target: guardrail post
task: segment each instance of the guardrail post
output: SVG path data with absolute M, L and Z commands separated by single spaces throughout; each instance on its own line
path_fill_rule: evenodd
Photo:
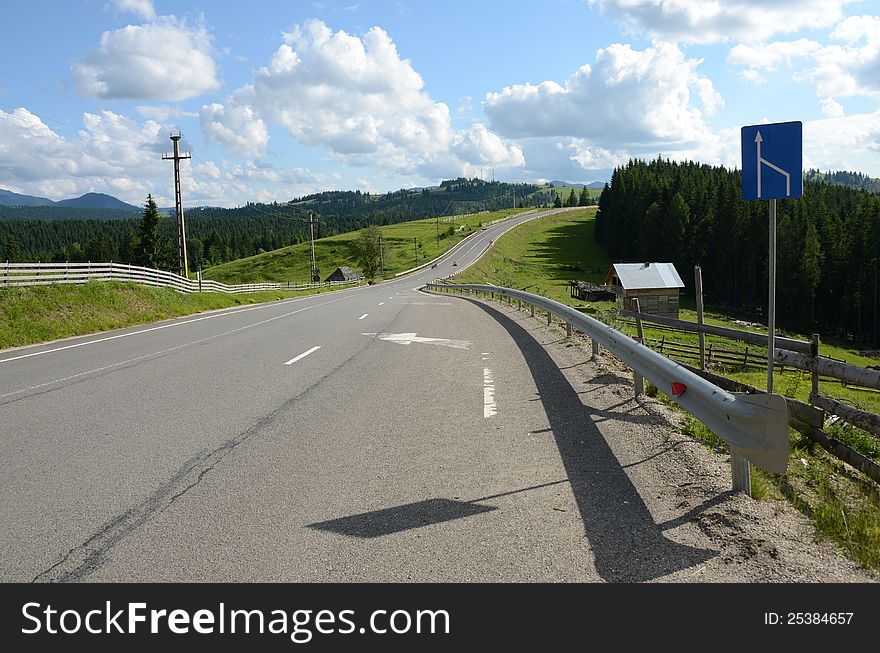
M 547 324 L 549 327 L 552 323 L 552 314 L 548 309 L 547 314 Z
M 732 481 L 733 491 L 743 491 L 747 496 L 751 497 L 750 465 L 747 459 L 731 447 L 731 461 Z
M 600 351 L 600 347 L 598 342 L 595 338 L 591 338 L 592 346 L 592 358 L 595 359 L 599 357 Z
M 6 286 L 8 282 L 9 266 L 9 260 L 7 260 L 5 265 L 3 281 L 3 285 Z
M 534 318 L 535 316 L 535 307 L 532 303 L 530 306 L 531 310 L 531 317 Z
M 507 300 L 508 298 L 508 306 L 511 306 L 512 304 L 512 297 L 508 295 Z
M 573 331 L 571 323 L 567 322 L 566 321 L 566 326 L 567 338 L 571 338 L 573 334 Z
M 520 299 L 518 299 L 518 311 L 521 311 L 522 309 L 522 300 Z

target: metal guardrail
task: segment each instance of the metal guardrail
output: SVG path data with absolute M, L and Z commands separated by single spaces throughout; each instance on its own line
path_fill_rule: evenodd
M 117 263 L 6 263 L 0 263 L 0 288 L 60 284 L 80 284 L 92 281 L 129 281 L 144 285 L 171 288 L 181 293 L 204 292 L 245 293 L 283 289 L 300 290 L 349 285 L 356 282 L 349 281 L 295 284 L 269 283 L 227 285 L 217 281 L 201 279 L 192 280 L 167 271 Z
M 458 291 L 505 299 L 529 306 L 547 313 L 549 322 L 555 317 L 565 322 L 569 330 L 576 329 L 593 339 L 593 354 L 598 354 L 600 346 L 634 369 L 637 392 L 643 377 L 648 379 L 730 445 L 733 488 L 750 494 L 749 462 L 770 472 L 783 473 L 787 467 L 789 452 L 788 410 L 784 397 L 773 394 L 756 395 L 728 392 L 607 325 L 562 304 L 544 297 L 513 289 L 481 284 L 430 283 L 425 286 L 426 290 L 436 292 Z

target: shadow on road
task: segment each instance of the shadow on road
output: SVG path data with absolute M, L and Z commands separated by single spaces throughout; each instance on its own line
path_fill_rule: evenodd
M 502 313 L 480 302 L 464 298 L 490 315 L 507 331 L 519 347 L 528 365 L 538 390 L 538 399 L 543 404 L 550 426 L 532 433 L 552 432 L 567 474 L 567 479 L 467 501 L 436 498 L 311 524 L 310 528 L 361 538 L 374 538 L 412 529 L 477 515 L 497 509 L 481 503 L 498 497 L 566 482 L 570 483 L 585 529 L 587 546 L 592 550 L 596 571 L 608 582 L 644 582 L 698 565 L 718 554 L 714 551 L 681 545 L 665 537 L 664 531 L 688 520 L 712 503 L 697 507 L 685 516 L 660 525 L 656 522 L 595 423 L 649 423 L 653 416 L 631 413 L 636 404 L 628 400 L 603 409 L 586 406 L 542 345 L 524 328 Z M 594 383 L 619 383 L 623 377 L 605 374 L 594 379 Z M 629 411 L 623 407 L 633 403 Z
M 547 352 L 526 330 L 506 315 L 483 303 L 465 298 L 489 314 L 509 333 L 520 349 L 535 381 L 580 512 L 589 545 L 594 555 L 596 569 L 603 579 L 612 582 L 643 582 L 700 564 L 715 556 L 716 552 L 675 543 L 664 536 L 664 528 L 656 524 L 640 496 L 594 422 L 597 418 L 606 421 L 642 422 L 642 417 L 621 412 L 595 409 L 581 404 L 581 399 Z

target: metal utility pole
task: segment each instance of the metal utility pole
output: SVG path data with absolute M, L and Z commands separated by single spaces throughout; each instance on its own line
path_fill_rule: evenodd
M 311 277 L 311 281 L 314 283 L 320 283 L 320 273 L 318 269 L 317 270 L 314 240 L 314 226 L 317 221 L 313 218 L 313 213 L 310 209 L 308 223 L 309 227 L 310 239 Z
M 173 155 L 163 155 L 163 160 L 174 160 L 175 188 L 175 207 L 177 220 L 178 234 L 178 252 L 179 272 L 180 276 L 188 277 L 188 266 L 184 217 L 182 206 L 182 201 L 179 163 L 181 159 L 191 159 L 191 153 L 186 153 L 182 155 L 179 152 L 179 142 L 182 136 L 180 132 L 169 136 L 173 143 Z
M 773 394 L 773 382 L 775 343 L 775 327 L 776 305 L 775 289 L 776 285 L 776 233 L 777 199 L 769 199 L 769 239 L 768 292 L 768 375 L 767 392 Z

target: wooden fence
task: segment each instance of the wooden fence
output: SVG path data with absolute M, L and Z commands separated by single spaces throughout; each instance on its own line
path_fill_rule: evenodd
M 811 372 L 812 386 L 809 404 L 788 398 L 791 427 L 811 438 L 832 454 L 868 475 L 876 482 L 880 483 L 880 464 L 833 438 L 822 430 L 825 414 L 835 415 L 880 439 L 880 416 L 857 408 L 820 394 L 820 381 L 833 380 L 871 390 L 880 390 L 880 370 L 852 365 L 845 362 L 819 355 L 819 337 L 815 335 L 812 342 L 775 337 L 774 364 L 783 369 L 788 367 Z M 656 323 L 685 332 L 708 333 L 763 347 L 765 352 L 768 346 L 768 335 L 697 323 L 632 311 L 621 311 L 621 316 L 635 319 L 641 333 L 641 322 Z M 697 362 L 697 366 L 684 365 L 722 387 L 733 391 L 764 392 L 756 388 L 728 379 L 699 366 L 702 354 L 698 345 L 670 342 L 664 336 L 659 339 L 645 339 L 645 344 L 668 356 Z M 705 358 L 707 369 L 712 362 L 734 366 L 767 368 L 767 354 L 729 350 L 710 345 Z
M 359 282 L 350 281 L 290 284 L 274 283 L 240 284 L 228 285 L 216 281 L 202 279 L 200 273 L 198 279 L 192 280 L 167 271 L 117 263 L 6 263 L 0 263 L 0 288 L 62 284 L 80 284 L 92 281 L 128 281 L 144 285 L 171 288 L 181 293 L 204 292 L 245 293 L 282 289 L 299 290 L 348 285 Z

